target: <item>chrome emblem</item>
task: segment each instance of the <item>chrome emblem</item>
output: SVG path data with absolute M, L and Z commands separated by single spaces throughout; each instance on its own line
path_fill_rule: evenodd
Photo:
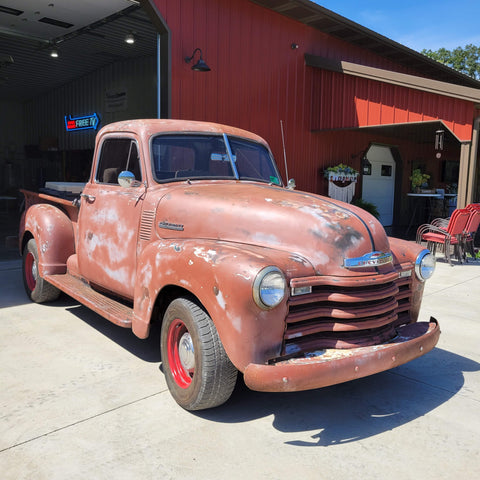
M 159 221 L 158 227 L 164 229 L 179 231 L 184 231 L 184 225 L 171 223 L 166 221 L 161 221 L 160 223 Z
M 393 257 L 391 253 L 388 253 L 375 251 L 366 254 L 360 257 L 352 258 L 345 258 L 343 267 L 348 268 L 354 268 L 375 267 L 387 264 L 393 262 Z

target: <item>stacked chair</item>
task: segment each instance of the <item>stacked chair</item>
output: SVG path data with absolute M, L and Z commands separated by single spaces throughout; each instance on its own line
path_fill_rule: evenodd
M 427 247 L 435 254 L 437 245 L 441 245 L 445 254 L 446 261 L 452 266 L 450 251 L 453 245 L 455 256 L 460 263 L 466 262 L 466 250 L 474 257 L 473 241 L 476 232 L 480 224 L 480 205 L 476 204 L 471 204 L 463 209 L 456 209 L 448 219 L 435 219 L 429 224 L 422 225 L 418 228 L 416 238 L 417 243 L 427 241 Z
M 475 235 L 480 225 L 480 204 L 471 204 L 465 207 L 471 211 L 471 215 L 467 224 L 462 240 L 462 248 L 464 256 L 464 260 L 466 261 L 466 251 L 470 254 L 472 258 L 475 258 L 474 243 Z

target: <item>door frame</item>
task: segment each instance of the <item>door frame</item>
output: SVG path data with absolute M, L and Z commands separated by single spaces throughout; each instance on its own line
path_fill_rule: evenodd
M 398 222 L 401 217 L 402 195 L 402 190 L 404 170 L 404 163 L 402 159 L 398 145 L 374 141 L 370 141 L 364 152 L 365 157 L 372 146 L 381 146 L 390 148 L 391 153 L 395 163 L 394 199 L 392 226 L 397 226 Z M 363 173 L 362 178 L 360 193 L 361 198 L 363 198 Z

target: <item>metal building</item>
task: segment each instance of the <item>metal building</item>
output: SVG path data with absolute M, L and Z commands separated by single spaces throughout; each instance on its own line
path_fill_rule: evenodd
M 480 92 L 480 83 L 308 0 L 110 0 L 99 5 L 97 18 L 54 35 L 58 25 L 33 50 L 28 35 L 14 37 L 4 28 L 0 28 L 1 53 L 21 60 L 23 47 L 30 57 L 22 78 L 29 76 L 29 83 L 13 81 L 15 65 L 2 65 L 0 72 L 11 81 L 3 81 L 0 102 L 24 128 L 18 141 L 31 149 L 17 162 L 28 162 L 33 150 L 56 152 L 60 165 L 55 174 L 67 177 L 93 145 L 94 131 L 70 133 L 64 129 L 64 117 L 98 112 L 103 124 L 116 120 L 147 116 L 216 121 L 255 131 L 270 143 L 284 176 L 294 177 L 299 189 L 328 195 L 330 186 L 325 170 L 343 163 L 360 172 L 354 194 L 380 206 L 383 225 L 407 226 L 412 212 L 412 171 L 420 170 L 430 176 L 426 191 L 439 190 L 456 197 L 458 206 L 480 200 L 477 164 Z M 68 65 L 62 69 L 37 62 L 37 56 L 57 46 Z M 79 11 L 64 10 L 61 20 L 73 26 L 89 4 L 62 0 Z M 0 24 L 12 10 L 33 2 L 0 0 Z M 119 45 L 127 34 L 138 38 L 137 51 L 120 52 Z M 117 95 L 125 99 L 123 104 L 112 101 Z M 44 174 L 34 176 L 37 183 L 43 179 Z M 201 59 L 203 69 L 194 68 Z M 102 10 L 111 3 L 113 11 Z M 23 167 L 21 178 L 29 177 Z

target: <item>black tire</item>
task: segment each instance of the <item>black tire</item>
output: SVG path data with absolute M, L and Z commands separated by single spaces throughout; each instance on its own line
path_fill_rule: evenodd
M 177 298 L 170 303 L 164 315 L 161 332 L 161 355 L 164 373 L 171 394 L 177 403 L 186 410 L 200 410 L 219 406 L 229 399 L 236 384 L 237 370 L 228 358 L 212 320 L 202 308 L 192 301 L 186 298 Z
M 56 300 L 60 294 L 60 290 L 46 281 L 38 275 L 38 265 L 39 259 L 37 246 L 35 241 L 32 237 L 27 243 L 23 252 L 23 281 L 25 290 L 29 298 L 36 303 L 42 303 Z

